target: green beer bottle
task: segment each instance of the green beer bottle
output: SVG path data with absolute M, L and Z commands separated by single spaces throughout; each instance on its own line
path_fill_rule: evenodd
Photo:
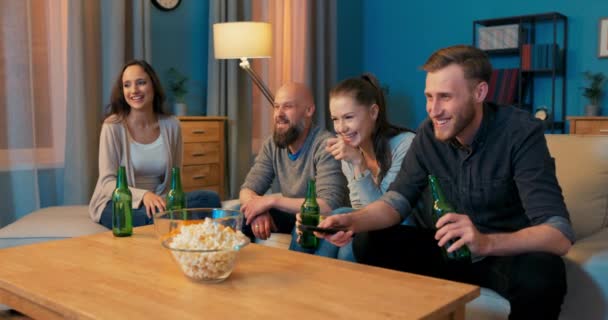
M 186 195 L 182 188 L 180 172 L 180 167 L 172 167 L 172 173 L 171 188 L 166 197 L 166 210 L 171 211 L 175 211 L 182 212 L 184 221 L 186 218 L 186 211 L 184 211 L 187 207 Z
M 320 214 L 320 209 L 317 202 L 316 197 L 316 187 L 314 179 L 310 179 L 308 183 L 306 197 L 302 205 L 300 210 L 302 222 L 303 225 L 316 226 L 319 224 Z M 299 237 L 298 242 L 301 247 L 306 248 L 313 249 L 318 246 L 318 240 L 314 234 L 310 231 L 303 231 L 302 235 Z
M 126 175 L 126 170 L 124 166 L 120 166 L 117 178 L 117 186 L 112 195 L 113 210 L 112 221 L 112 227 L 113 235 L 117 237 L 124 237 L 131 236 L 133 227 L 132 220 L 132 195 L 128 187 Z
M 434 175 L 429 175 L 428 177 L 433 200 L 433 205 L 432 218 L 435 223 L 438 221 L 440 217 L 449 212 L 456 212 L 453 206 L 448 201 L 445 196 L 437 179 Z M 471 262 L 471 254 L 469 248 L 465 245 L 450 253 L 446 250 L 458 239 L 450 239 L 442 248 L 443 255 L 446 260 L 464 262 Z

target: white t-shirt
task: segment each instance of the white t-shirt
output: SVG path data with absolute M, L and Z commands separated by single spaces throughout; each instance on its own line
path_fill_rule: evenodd
M 154 142 L 147 144 L 141 144 L 129 138 L 129 150 L 131 158 L 131 164 L 134 170 L 135 184 L 138 188 L 149 190 L 155 192 L 157 187 L 162 183 L 167 165 L 167 147 L 163 141 L 161 134 Z

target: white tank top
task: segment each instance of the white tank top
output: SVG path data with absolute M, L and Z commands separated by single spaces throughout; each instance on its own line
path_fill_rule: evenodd
M 167 148 L 162 138 L 162 133 L 154 142 L 147 144 L 142 144 L 137 142 L 130 138 L 130 143 L 129 143 L 131 163 L 134 171 L 135 184 L 137 188 L 143 189 L 155 192 L 158 185 L 160 185 L 164 179 L 165 174 L 168 162 L 167 156 L 168 154 Z

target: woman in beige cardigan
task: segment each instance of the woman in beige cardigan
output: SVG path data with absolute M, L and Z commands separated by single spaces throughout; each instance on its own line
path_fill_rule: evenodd
M 120 166 L 125 166 L 129 188 L 133 197 L 133 227 L 153 223 L 152 216 L 156 211 L 164 211 L 166 207 L 164 196 L 170 188 L 171 174 L 171 167 L 181 167 L 182 149 L 181 132 L 178 120 L 163 110 L 165 96 L 157 75 L 150 65 L 142 60 L 134 60 L 125 64 L 113 87 L 107 115 L 102 126 L 99 151 L 99 177 L 89 207 L 90 216 L 95 221 L 111 229 L 112 225 L 112 212 L 111 197 L 116 185 L 116 174 Z M 209 191 L 195 191 L 187 193 L 187 207 L 220 207 L 220 200 L 216 193 Z

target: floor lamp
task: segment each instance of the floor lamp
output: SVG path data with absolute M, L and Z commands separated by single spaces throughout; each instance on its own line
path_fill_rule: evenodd
M 251 67 L 248 58 L 270 58 L 272 50 L 272 31 L 270 23 L 258 22 L 228 22 L 226 23 L 217 23 L 213 25 L 214 49 L 214 55 L 216 59 L 241 59 L 240 67 L 245 70 L 272 106 L 274 104 L 274 97 L 272 93 Z

